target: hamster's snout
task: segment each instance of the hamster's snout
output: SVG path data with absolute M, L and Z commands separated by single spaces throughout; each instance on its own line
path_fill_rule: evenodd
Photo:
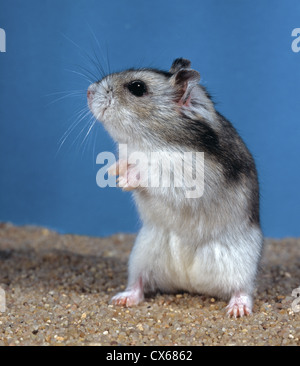
M 95 94 L 95 89 L 94 91 L 93 85 L 90 85 L 87 91 L 87 98 L 89 103 L 91 102 Z
M 87 98 L 90 99 L 91 99 L 94 93 L 90 90 L 88 90 L 87 93 Z
M 88 87 L 87 94 L 87 99 L 89 108 L 97 120 L 104 122 L 103 121 L 104 113 L 105 113 L 107 109 L 111 106 L 111 96 L 112 88 L 104 88 L 102 84 L 98 82 L 92 84 Z
M 89 108 L 93 113 L 93 109 L 92 106 L 96 92 L 96 89 L 94 84 L 92 84 L 88 87 L 87 94 L 87 99 Z

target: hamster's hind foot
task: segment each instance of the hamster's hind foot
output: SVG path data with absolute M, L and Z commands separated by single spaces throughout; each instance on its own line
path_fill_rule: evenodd
M 132 287 L 128 288 L 124 291 L 117 294 L 111 299 L 110 303 L 114 305 L 129 307 L 137 305 L 144 300 L 143 288 L 142 285 L 141 281 L 139 281 Z
M 235 317 L 233 318 L 241 317 L 252 314 L 252 297 L 244 293 L 235 293 L 231 298 L 226 308 L 227 310 L 227 315 L 230 317 Z

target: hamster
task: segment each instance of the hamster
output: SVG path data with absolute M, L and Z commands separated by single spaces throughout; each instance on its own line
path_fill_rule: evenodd
M 161 151 L 160 159 L 165 159 L 173 153 L 204 152 L 204 190 L 201 197 L 186 198 L 186 187 L 150 187 L 135 184 L 134 165 L 120 159 L 114 168 L 124 188 L 132 191 L 141 218 L 142 224 L 129 258 L 127 288 L 112 298 L 112 305 L 135 306 L 144 300 L 144 295 L 155 291 L 170 292 L 184 291 L 216 297 L 228 301 L 227 315 L 231 317 L 242 317 L 252 313 L 254 287 L 263 246 L 263 237 L 260 225 L 259 210 L 259 186 L 254 159 L 232 124 L 218 112 L 205 88 L 200 83 L 200 74 L 191 68 L 191 61 L 179 57 L 173 63 L 169 71 L 148 68 L 132 69 L 110 74 L 89 86 L 87 94 L 89 107 L 94 116 L 98 119 L 116 142 L 126 145 L 131 152 L 138 151 L 148 155 L 152 152 Z M 140 171 L 150 169 L 148 164 L 139 167 Z

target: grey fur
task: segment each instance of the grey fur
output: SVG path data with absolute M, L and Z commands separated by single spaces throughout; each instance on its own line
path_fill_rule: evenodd
M 169 72 L 152 69 L 133 69 L 109 75 L 102 80 L 90 86 L 89 91 L 94 95 L 89 104 L 94 115 L 99 118 L 115 140 L 120 143 L 127 143 L 131 150 L 148 152 L 166 150 L 170 152 L 199 151 L 205 153 L 205 189 L 203 197 L 195 200 L 185 199 L 183 193 L 175 189 L 150 188 L 136 189 L 134 195 L 143 223 L 143 227 L 138 237 L 130 258 L 128 288 L 120 298 L 126 294 L 134 304 L 142 300 L 142 296 L 135 293 L 139 279 L 143 285 L 143 291 L 153 291 L 159 289 L 165 291 L 184 290 L 229 298 L 241 293 L 248 297 L 247 304 L 251 312 L 253 288 L 263 243 L 259 217 L 259 191 L 257 174 L 253 157 L 231 123 L 215 110 L 215 106 L 204 87 L 198 84 L 200 76 L 198 72 L 190 68 L 190 60 L 175 59 Z M 140 97 L 133 95 L 126 89 L 126 85 L 132 80 L 142 80 L 147 86 L 147 95 Z

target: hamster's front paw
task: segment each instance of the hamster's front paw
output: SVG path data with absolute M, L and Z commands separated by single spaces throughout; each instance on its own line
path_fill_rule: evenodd
M 234 295 L 233 295 L 229 302 L 229 303 L 226 308 L 227 309 L 227 315 L 230 317 L 235 317 L 233 318 L 241 317 L 252 314 L 252 297 L 246 294 L 242 293 L 238 293 Z
M 138 188 L 139 184 L 139 182 L 134 176 L 130 176 L 130 174 L 129 172 L 127 176 L 119 176 L 119 178 L 117 180 L 118 187 L 122 188 L 125 191 L 130 191 L 135 189 Z
M 139 169 L 133 165 L 128 163 L 126 160 L 119 160 L 119 161 L 111 166 L 108 170 L 109 175 L 119 175 L 117 182 L 119 187 L 126 191 L 129 191 L 138 188 L 140 185 L 140 179 L 141 177 Z

